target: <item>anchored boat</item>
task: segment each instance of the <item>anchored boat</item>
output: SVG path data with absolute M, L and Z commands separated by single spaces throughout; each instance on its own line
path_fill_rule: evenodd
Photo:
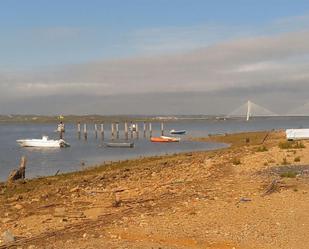
M 121 148 L 132 148 L 134 147 L 134 143 L 132 142 L 108 142 L 110 143 L 106 143 L 104 144 L 108 147 Z
M 309 130 L 308 128 L 306 129 L 287 129 L 286 132 L 286 136 L 287 140 L 302 140 L 309 139 Z
M 153 137 L 151 138 L 151 142 L 179 142 L 180 140 L 180 138 L 175 137 L 161 136 L 159 137 Z
M 182 135 L 186 134 L 186 130 L 176 130 L 172 129 L 171 131 L 170 129 L 170 134 L 181 135 Z
M 48 139 L 48 136 L 42 136 L 42 139 L 26 139 L 16 140 L 16 141 L 20 146 L 25 147 L 32 147 L 57 148 L 68 147 L 71 145 L 64 140 L 63 139 L 55 140 Z

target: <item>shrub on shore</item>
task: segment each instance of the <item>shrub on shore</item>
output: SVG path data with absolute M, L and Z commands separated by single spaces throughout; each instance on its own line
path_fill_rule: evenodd
M 257 152 L 265 152 L 269 150 L 263 145 L 264 146 L 261 146 L 257 148 Z
M 288 165 L 291 164 L 287 161 L 286 157 L 284 157 L 282 163 L 282 165 Z
M 294 162 L 300 162 L 301 161 L 300 156 L 298 156 L 294 158 Z
M 238 158 L 234 158 L 232 161 L 233 165 L 240 165 L 241 163 L 240 159 Z
M 303 142 L 299 141 L 286 141 L 284 142 L 280 142 L 278 146 L 279 146 L 280 149 L 298 149 L 305 148 L 305 144 L 304 146 Z
M 283 177 L 288 178 L 295 178 L 297 176 L 297 172 L 293 171 L 286 171 L 288 172 L 284 172 L 280 174 L 280 177 L 285 178 Z

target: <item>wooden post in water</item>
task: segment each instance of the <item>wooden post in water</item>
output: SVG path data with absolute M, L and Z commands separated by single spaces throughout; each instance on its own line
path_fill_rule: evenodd
M 63 139 L 63 134 L 65 131 L 65 127 L 63 122 L 61 121 L 58 125 L 57 130 L 59 133 L 59 138 L 62 139 Z
M 94 129 L 95 137 L 97 140 L 98 135 L 98 131 L 97 124 L 94 124 Z
M 133 122 L 131 120 L 130 124 L 131 134 L 131 139 L 133 139 L 133 131 L 134 133 L 133 128 Z
M 87 140 L 87 125 L 85 122 L 84 127 L 84 131 L 83 129 L 84 133 L 84 139 Z
M 161 123 L 161 136 L 165 135 L 164 134 L 164 125 L 162 121 Z
M 116 126 L 116 136 L 118 140 L 119 138 L 119 124 L 117 121 Z
M 104 125 L 105 124 L 101 123 L 101 139 L 104 140 Z
M 125 135 L 125 139 L 128 140 L 128 126 L 127 122 L 125 122 L 124 127 Z
M 152 123 L 150 121 L 149 126 L 150 139 L 152 136 Z
M 136 137 L 138 140 L 139 136 L 139 127 L 137 122 L 136 124 Z
M 78 139 L 82 138 L 81 137 L 81 126 L 80 122 L 78 122 L 77 127 Z
M 63 139 L 63 131 L 61 131 L 63 130 L 59 131 L 59 138 L 62 139 Z
M 14 181 L 17 180 L 21 179 L 25 179 L 25 174 L 27 159 L 25 156 L 22 156 L 19 167 L 17 170 L 13 170 L 10 174 L 8 178 L 8 181 L 9 183 Z
M 145 139 L 146 136 L 146 123 L 144 120 L 143 125 L 143 133 Z
M 114 123 L 111 123 L 111 136 L 113 140 L 114 138 Z

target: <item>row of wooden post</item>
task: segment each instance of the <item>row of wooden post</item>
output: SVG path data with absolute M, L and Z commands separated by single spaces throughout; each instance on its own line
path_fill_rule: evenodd
M 111 123 L 111 137 L 112 139 L 116 138 L 119 139 L 120 135 L 119 127 L 119 123 L 118 122 L 116 123 Z M 94 123 L 94 131 L 95 137 L 97 140 L 99 132 L 101 135 L 102 140 L 104 140 L 104 125 L 102 122 L 100 125 L 100 130 L 98 129 L 98 125 Z M 135 133 L 136 138 L 139 138 L 139 127 L 138 123 L 135 123 L 135 130 L 134 132 L 132 128 L 133 126 L 133 122 L 131 122 L 131 128 L 130 135 L 131 139 L 133 139 Z M 125 139 L 128 140 L 129 138 L 129 133 L 128 124 L 126 121 L 124 124 L 124 129 Z M 88 136 L 87 127 L 87 123 L 83 124 L 83 135 L 85 140 L 87 140 Z M 78 138 L 80 139 L 82 134 L 81 129 L 81 125 L 82 124 L 78 123 L 77 128 Z M 147 124 L 145 121 L 143 124 L 143 134 L 145 138 L 147 134 Z M 149 123 L 148 127 L 149 131 L 149 136 L 152 137 L 152 123 Z M 163 137 L 164 133 L 164 124 L 162 121 L 161 126 L 161 134 Z

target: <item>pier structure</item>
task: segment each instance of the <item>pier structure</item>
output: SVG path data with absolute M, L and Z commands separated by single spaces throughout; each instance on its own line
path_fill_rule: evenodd
M 146 137 L 146 130 L 147 128 L 145 120 L 143 123 L 143 133 L 145 139 Z
M 128 125 L 127 121 L 125 121 L 124 126 L 125 139 L 128 140 Z
M 77 134 L 79 141 L 81 137 L 81 126 L 80 122 L 78 122 L 77 127 Z
M 98 131 L 97 124 L 94 124 L 94 131 L 95 137 L 97 140 L 98 136 Z
M 112 140 L 117 139 L 122 139 L 121 133 L 123 135 L 125 140 L 134 139 L 139 139 L 140 129 L 143 134 L 143 138 L 147 138 L 148 135 L 150 139 L 153 134 L 153 123 L 145 121 L 141 123 L 138 122 L 134 123 L 133 121 L 127 122 L 129 121 L 124 121 L 123 125 L 119 122 L 110 122 L 110 137 Z M 92 127 L 93 127 L 93 131 L 91 133 L 93 132 L 95 139 L 99 139 L 99 135 L 103 141 L 105 137 L 104 123 L 94 123 Z M 83 134 L 84 140 L 88 140 L 88 127 L 87 123 L 82 124 L 78 121 L 77 126 L 77 131 L 78 138 L 79 140 Z M 164 122 L 158 123 L 159 127 L 159 131 L 162 136 L 164 135 Z M 122 132 L 122 126 L 123 128 L 123 133 Z
M 101 123 L 101 139 L 104 140 L 104 125 L 105 124 Z
M 88 136 L 87 133 L 87 125 L 85 122 L 84 126 L 84 130 L 83 128 L 84 134 L 84 138 L 86 141 Z

